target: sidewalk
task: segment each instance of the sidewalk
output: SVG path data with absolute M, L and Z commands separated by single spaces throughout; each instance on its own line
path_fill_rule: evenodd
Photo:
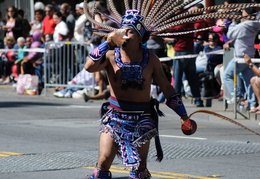
M 199 108 L 195 107 L 194 102 L 192 98 L 186 98 L 188 99 L 183 98 L 183 101 L 186 107 L 189 112 L 193 112 L 199 110 L 205 110 L 212 111 L 219 114 L 232 119 L 236 120 L 241 121 L 241 120 L 248 121 L 248 120 L 253 121 L 257 120 L 257 124 L 258 123 L 260 122 L 260 116 L 257 115 L 253 113 L 250 114 L 245 108 L 239 108 L 239 106 L 237 110 L 242 114 L 237 113 L 236 117 L 238 117 L 235 119 L 234 106 L 233 104 L 228 104 L 227 108 L 225 110 L 225 105 L 223 101 L 219 101 L 218 99 L 212 99 L 212 102 L 211 107 L 203 107 Z M 9 85 L 0 85 L 0 96 L 4 95 L 7 96 L 17 96 L 17 101 L 21 96 L 24 100 L 27 96 L 29 101 L 32 96 L 20 95 L 16 93 L 15 87 L 11 84 Z M 58 100 L 62 100 L 53 96 L 54 90 L 54 88 L 48 88 L 47 90 L 47 94 L 44 94 L 44 90 L 43 90 L 41 95 L 37 95 L 37 98 L 45 99 Z M 84 100 L 80 99 L 75 99 L 67 98 L 66 102 L 67 101 L 71 101 L 73 103 L 77 102 L 85 104 Z M 213 115 L 209 115 L 209 118 L 220 118 Z M 206 99 L 203 99 L 204 102 L 204 106 L 206 106 Z M 243 117 L 246 116 L 247 118 Z M 95 102 L 97 101 L 92 101 Z

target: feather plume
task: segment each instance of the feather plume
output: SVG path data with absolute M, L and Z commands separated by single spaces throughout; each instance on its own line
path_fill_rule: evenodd
M 111 10 L 114 14 L 118 20 L 119 21 L 121 21 L 121 16 L 118 11 L 117 11 L 114 3 L 113 0 L 108 0 L 109 6 Z
M 141 14 L 142 16 L 146 17 L 148 13 L 148 11 L 151 5 L 153 0 L 147 0 L 147 1 L 146 5 L 144 2 Z
M 201 0 L 189 0 L 185 2 L 182 0 L 124 0 L 124 5 L 126 10 L 133 9 L 140 10 L 143 17 L 143 23 L 146 27 L 148 31 L 150 31 L 151 35 L 164 37 L 167 36 L 179 36 L 187 34 L 201 31 L 205 31 L 215 27 L 214 25 L 204 28 L 194 30 L 172 31 L 172 27 L 180 25 L 187 23 L 193 23 L 197 20 L 204 19 L 217 19 L 221 18 L 228 19 L 238 19 L 245 18 L 240 15 L 235 15 L 231 12 L 239 12 L 243 9 L 247 7 L 260 7 L 260 3 L 239 3 L 224 5 L 216 5 L 195 10 L 191 11 L 187 10 L 191 7 L 201 2 Z M 106 36 L 110 32 L 118 29 L 97 22 L 89 13 L 87 9 L 87 4 L 88 0 L 84 0 L 84 11 L 88 20 L 95 25 L 95 31 L 94 33 L 102 36 Z M 115 5 L 114 0 L 108 0 L 108 5 L 114 15 L 114 18 L 110 17 L 109 18 L 118 24 L 122 21 L 122 16 L 117 10 Z M 259 17 L 251 16 L 246 17 L 251 20 L 259 19 Z M 219 9 L 226 9 L 222 11 L 216 11 Z M 210 13 L 202 14 L 206 11 Z
M 127 10 L 131 9 L 130 8 L 128 0 L 124 0 L 125 8 Z
M 228 15 L 227 13 L 233 12 L 237 12 L 244 8 L 249 7 L 257 7 L 257 4 L 231 4 L 229 5 L 218 5 L 210 7 L 198 9 L 198 10 L 182 13 L 171 18 L 167 18 L 169 19 L 167 20 L 164 18 L 163 17 L 164 21 L 161 20 L 155 21 L 154 26 L 157 26 L 159 23 L 160 25 L 169 24 L 171 22 L 176 21 L 185 17 L 187 17 L 198 13 L 201 12 L 210 10 L 210 11 L 214 10 L 228 8 L 232 8 L 230 9 L 219 12 L 214 12 L 209 14 L 220 14 L 220 13 Z
M 86 17 L 90 22 L 99 27 L 103 27 L 101 28 L 106 29 L 113 31 L 117 29 L 112 27 L 111 27 L 107 25 L 105 25 L 94 20 L 91 16 L 88 11 L 87 0 L 85 0 L 84 3 L 84 12 L 86 16 Z
M 137 0 L 133 0 L 132 3 L 132 9 L 137 9 Z

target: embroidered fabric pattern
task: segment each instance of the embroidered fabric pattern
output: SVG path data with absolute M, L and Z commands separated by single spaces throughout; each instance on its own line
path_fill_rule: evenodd
M 151 175 L 149 171 L 148 170 L 148 169 L 143 170 L 145 171 L 139 172 L 135 170 L 132 170 L 130 173 L 129 177 L 131 178 L 129 179 L 150 179 L 151 177 Z
M 166 103 L 168 107 L 169 107 L 177 113 L 180 117 L 186 115 L 187 115 L 187 113 L 182 101 L 181 96 L 178 94 L 176 94 L 174 95 L 168 99 L 167 98 L 167 102 Z
M 106 171 L 103 169 L 96 167 L 94 170 L 92 176 L 88 179 L 100 179 L 98 178 L 105 179 L 112 179 L 112 175 L 110 171 Z
M 97 61 L 101 59 L 106 53 L 109 49 L 110 48 L 108 43 L 105 41 L 102 43 L 93 50 L 89 55 L 89 56 L 93 61 Z
M 105 116 L 108 116 L 109 120 L 102 124 L 100 132 L 106 132 L 108 131 L 110 135 L 114 138 L 115 142 L 119 144 L 120 148 L 119 151 L 119 155 L 122 159 L 123 164 L 129 167 L 138 168 L 140 162 L 140 158 L 138 153 L 137 148 L 158 134 L 154 121 L 151 119 L 151 115 L 146 114 L 144 115 L 141 113 L 137 114 L 133 114 L 118 112 L 114 112 L 112 109 L 105 114 Z
M 149 60 L 148 55 L 148 51 L 145 47 L 144 49 L 143 60 L 141 63 L 142 64 L 123 63 L 121 59 L 120 48 L 116 48 L 115 51 L 115 60 L 117 64 L 117 65 L 121 70 L 122 75 L 121 76 L 121 81 L 122 83 L 121 88 L 125 90 L 129 88 L 137 89 L 140 90 L 144 89 L 144 79 L 142 73 L 142 71 L 146 66 Z

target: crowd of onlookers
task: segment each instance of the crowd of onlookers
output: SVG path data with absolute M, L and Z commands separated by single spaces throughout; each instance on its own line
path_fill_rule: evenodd
M 244 18 L 239 21 L 225 18 L 208 21 L 203 19 L 187 24 L 172 27 L 172 30 L 177 29 L 189 29 L 191 30 L 205 28 L 214 25 L 216 25 L 212 30 L 194 33 L 174 38 L 167 38 L 151 37 L 146 44 L 147 48 L 159 57 L 176 57 L 191 54 L 201 54 L 194 58 L 179 58 L 162 63 L 163 69 L 168 78 L 172 83 L 177 91 L 185 97 L 191 96 L 195 98 L 195 105 L 198 107 L 204 107 L 202 97 L 218 97 L 220 100 L 223 96 L 223 84 L 227 87 L 227 91 L 231 96 L 229 102 L 237 100 L 243 105 L 248 105 L 252 112 L 256 112 L 255 108 L 258 104 L 251 86 L 253 82 L 251 79 L 254 75 L 253 71 L 249 68 L 247 64 L 238 64 L 238 89 L 237 96 L 234 96 L 233 79 L 235 72 L 233 71 L 235 62 L 231 58 L 227 67 L 223 68 L 223 55 L 218 53 L 204 54 L 211 52 L 222 50 L 229 50 L 234 47 L 236 57 L 243 58 L 245 54 L 249 55 L 251 58 L 259 56 L 256 49 L 252 45 L 259 43 L 258 35 L 260 26 L 259 20 L 249 20 Z M 45 5 L 37 1 L 35 4 L 34 20 L 30 22 L 24 18 L 24 12 L 13 6 L 8 7 L 4 18 L 0 11 L 0 84 L 8 84 L 17 79 L 19 74 L 34 74 L 39 76 L 40 82 L 43 87 L 43 76 L 42 71 L 44 65 L 42 57 L 43 53 L 35 51 L 26 52 L 18 49 L 39 48 L 44 48 L 47 42 L 60 42 L 69 41 L 86 43 L 89 52 L 104 39 L 101 37 L 93 35 L 92 25 L 87 19 L 84 13 L 84 2 L 75 5 L 75 7 L 71 7 L 68 3 L 63 3 L 55 7 L 49 4 Z M 99 1 L 94 5 L 94 2 L 89 2 L 88 7 L 89 11 L 97 21 L 116 27 L 118 26 L 108 18 L 104 14 L 113 16 L 108 9 L 104 1 Z M 258 8 L 244 8 L 241 13 L 244 16 L 258 16 Z M 73 87 L 53 94 L 58 97 L 72 97 Z M 166 102 L 163 95 L 158 88 L 155 93 L 159 102 Z M 190 11 L 205 7 L 200 3 L 190 8 Z M 236 0 L 225 0 L 224 4 L 236 3 Z M 100 74 L 96 74 L 96 81 L 101 80 Z M 71 82 L 76 78 L 67 79 L 64 83 Z M 96 99 L 103 98 L 103 90 L 99 90 L 102 97 Z M 92 98 L 85 95 L 85 101 Z M 103 13 L 94 13 L 94 8 L 98 11 Z M 225 11 L 225 9 L 218 9 L 218 11 Z M 105 84 L 101 89 L 106 89 Z M 199 15 L 206 12 L 202 12 L 197 14 Z M 85 59 L 80 62 L 84 63 Z M 255 0 L 255 4 L 259 2 Z
M 100 43 L 101 38 L 92 36 L 91 23 L 88 22 L 84 14 L 84 4 L 83 2 L 76 5 L 74 10 L 68 3 L 64 3 L 56 7 L 50 4 L 45 5 L 38 1 L 35 5 L 35 9 L 34 20 L 30 22 L 24 18 L 24 11 L 13 6 L 7 7 L 7 11 L 5 17 L 0 11 L 0 47 L 1 51 L 0 68 L 0 83 L 7 84 L 11 82 L 20 74 L 37 74 L 37 67 L 43 63 L 42 56 L 44 54 L 36 51 L 32 52 L 28 52 L 20 49 L 35 48 L 45 48 L 45 43 L 50 41 L 57 42 L 67 41 L 84 42 L 90 45 L 91 44 L 95 45 Z M 96 8 L 100 8 L 102 12 L 104 7 L 101 1 Z M 89 2 L 89 8 L 94 8 L 93 2 Z M 58 7 L 58 10 L 55 9 Z

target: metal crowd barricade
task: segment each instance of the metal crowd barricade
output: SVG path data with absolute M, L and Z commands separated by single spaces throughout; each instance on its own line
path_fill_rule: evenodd
M 224 70 L 225 70 L 228 64 L 234 57 L 234 48 L 232 48 L 234 47 L 230 48 L 230 50 L 225 50 L 223 54 L 223 64 Z M 224 93 L 223 102 L 223 104 L 225 112 L 228 107 L 227 100 L 231 100 L 232 98 L 231 94 L 229 93 L 227 88 L 224 82 L 223 83 L 223 89 Z
M 52 42 L 48 42 L 45 47 L 44 64 L 44 73 L 45 95 L 47 95 L 47 88 L 54 87 L 66 87 L 64 88 L 70 87 L 87 88 L 90 89 L 91 87 L 94 92 L 95 81 L 93 76 L 90 82 L 83 83 L 85 79 L 78 79 L 82 82 L 78 82 L 75 84 L 71 84 L 67 82 L 71 81 L 77 74 L 83 70 L 86 58 L 90 49 L 90 46 L 87 46 L 85 42 L 58 42 L 56 43 Z M 80 77 L 85 78 L 82 74 Z

